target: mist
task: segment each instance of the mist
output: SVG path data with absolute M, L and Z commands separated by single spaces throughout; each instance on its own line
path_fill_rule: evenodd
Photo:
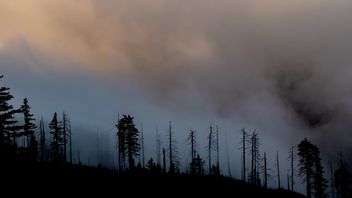
M 301 138 L 308 137 L 321 146 L 326 158 L 333 158 L 340 150 L 347 154 L 352 150 L 351 124 L 352 108 L 352 94 L 348 85 L 352 83 L 352 37 L 352 2 L 345 0 L 330 1 L 326 0 L 257 0 L 235 1 L 190 0 L 186 1 L 158 0 L 119 1 L 105 0 L 53 1 L 37 0 L 25 1 L 0 1 L 0 45 L 1 69 L 7 77 L 6 81 L 18 97 L 28 97 L 33 99 L 33 107 L 38 115 L 43 114 L 49 119 L 53 112 L 65 110 L 75 119 L 78 131 L 101 131 L 114 137 L 117 112 L 130 113 L 136 117 L 138 123 L 144 123 L 147 136 L 147 145 L 153 145 L 156 125 L 165 133 L 169 119 L 174 121 L 181 152 L 186 153 L 183 142 L 189 129 L 194 128 L 198 131 L 203 143 L 210 123 L 219 125 L 224 138 L 225 132 L 231 138 L 230 149 L 236 150 L 239 139 L 239 130 L 245 126 L 250 131 L 257 129 L 263 139 L 263 150 L 281 150 L 285 153 L 291 145 L 296 145 Z M 236 154 L 230 157 L 234 165 L 241 158 Z M 153 146 L 146 146 L 149 153 L 155 152 Z M 89 130 L 83 130 L 80 125 L 88 125 Z M 87 114 L 87 108 L 96 114 Z M 89 147 L 82 143 L 80 147 Z M 112 152 L 106 147 L 106 153 Z

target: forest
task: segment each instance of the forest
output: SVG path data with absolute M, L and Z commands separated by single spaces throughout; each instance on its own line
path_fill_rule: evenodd
M 267 153 L 260 149 L 261 142 L 258 133 L 241 129 L 240 151 L 242 157 L 241 166 L 241 178 L 232 178 L 230 173 L 226 175 L 220 167 L 220 147 L 226 147 L 228 153 L 228 145 L 219 145 L 219 130 L 217 126 L 210 125 L 207 137 L 206 156 L 202 156 L 197 149 L 197 134 L 195 130 L 190 129 L 187 139 L 188 152 L 191 160 L 187 163 L 189 168 L 185 170 L 179 167 L 179 161 L 171 120 L 169 124 L 167 144 L 162 144 L 158 133 L 155 143 L 157 148 L 154 158 L 145 159 L 145 145 L 143 129 L 138 129 L 134 122 L 134 117 L 128 114 L 118 115 L 116 126 L 116 154 L 117 165 L 114 169 L 106 168 L 103 163 L 96 166 L 88 166 L 82 163 L 78 155 L 78 163 L 74 163 L 72 149 L 74 144 L 70 119 L 66 113 L 60 114 L 54 111 L 49 124 L 45 126 L 43 117 L 39 118 L 31 113 L 30 101 L 25 97 L 20 107 L 14 107 L 11 102 L 15 99 L 11 92 L 10 88 L 3 84 L 5 76 L 0 76 L 0 145 L 1 167 L 0 178 L 10 186 L 14 183 L 28 187 L 35 183 L 47 189 L 59 189 L 61 185 L 74 189 L 74 184 L 85 184 L 85 190 L 90 191 L 89 187 L 100 187 L 105 189 L 109 186 L 122 190 L 134 186 L 141 189 L 145 188 L 154 189 L 154 194 L 162 193 L 160 189 L 166 189 L 181 194 L 177 189 L 207 194 L 218 194 L 228 192 L 245 197 L 309 197 L 322 198 L 326 197 L 339 198 L 352 198 L 352 174 L 348 162 L 344 160 L 343 153 L 337 155 L 337 161 L 324 161 L 318 145 L 305 138 L 290 148 L 287 159 L 290 165 L 288 174 L 282 174 L 278 150 L 276 154 L 275 171 L 268 167 Z M 276 180 L 277 188 L 268 187 L 269 180 Z M 301 182 L 304 186 L 304 195 L 298 192 L 297 188 Z M 196 189 L 196 185 L 201 187 L 200 191 Z M 221 189 L 216 192 L 211 189 Z M 46 131 L 47 126 L 51 131 Z

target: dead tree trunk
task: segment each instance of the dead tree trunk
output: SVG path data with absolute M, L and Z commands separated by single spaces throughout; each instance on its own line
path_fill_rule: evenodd
M 210 128 L 208 139 L 208 163 L 209 171 L 209 175 L 213 174 L 212 173 L 211 168 L 212 170 L 212 164 L 211 159 L 212 149 L 213 141 L 212 143 L 213 137 L 213 129 L 211 124 L 210 126 L 209 130 Z
M 267 181 L 268 177 L 267 172 L 267 161 L 266 154 L 264 151 L 264 188 L 267 188 Z
M 216 126 L 216 143 L 217 159 L 217 174 L 220 174 L 220 161 L 219 146 L 219 133 L 218 126 Z
M 279 155 L 277 150 L 276 160 L 277 164 L 276 162 L 277 166 L 277 174 L 278 186 L 279 190 L 281 187 L 280 174 L 279 159 Z

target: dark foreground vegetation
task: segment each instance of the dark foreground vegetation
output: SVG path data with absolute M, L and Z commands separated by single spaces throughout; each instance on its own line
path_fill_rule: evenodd
M 80 193 L 83 195 L 93 193 L 99 193 L 102 195 L 107 195 L 114 192 L 111 196 L 129 194 L 130 196 L 142 194 L 146 195 L 163 196 L 168 197 L 176 195 L 178 196 L 187 195 L 216 195 L 219 197 L 223 197 L 227 195 L 231 195 L 231 197 L 274 197 L 297 198 L 306 196 L 285 190 L 278 190 L 266 189 L 236 180 L 221 176 L 214 176 L 179 174 L 172 175 L 151 173 L 143 169 L 136 169 L 132 171 L 127 171 L 123 173 L 118 173 L 102 167 L 92 167 L 68 164 L 38 163 L 33 163 L 21 162 L 21 163 L 1 165 L 1 175 L 2 179 L 8 181 L 2 185 L 2 189 L 12 191 L 17 188 L 34 194 L 39 191 L 58 194 Z

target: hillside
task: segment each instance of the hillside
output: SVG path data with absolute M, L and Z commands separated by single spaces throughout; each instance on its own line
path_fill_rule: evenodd
M 175 175 L 151 174 L 143 170 L 120 174 L 107 169 L 74 165 L 69 165 L 37 164 L 29 164 L 21 163 L 16 165 L 6 166 L 1 168 L 1 174 L 4 181 L 4 189 L 12 189 L 14 183 L 17 188 L 30 190 L 28 192 L 35 194 L 40 188 L 49 193 L 54 191 L 57 194 L 76 193 L 89 195 L 90 194 L 110 195 L 112 193 L 117 195 L 128 194 L 132 196 L 138 194 L 169 197 L 172 196 L 195 195 L 200 196 L 213 195 L 219 197 L 230 195 L 233 197 L 272 197 L 299 198 L 304 196 L 284 190 L 276 190 L 266 189 L 250 185 L 240 181 L 220 176 L 195 176 L 183 174 Z

